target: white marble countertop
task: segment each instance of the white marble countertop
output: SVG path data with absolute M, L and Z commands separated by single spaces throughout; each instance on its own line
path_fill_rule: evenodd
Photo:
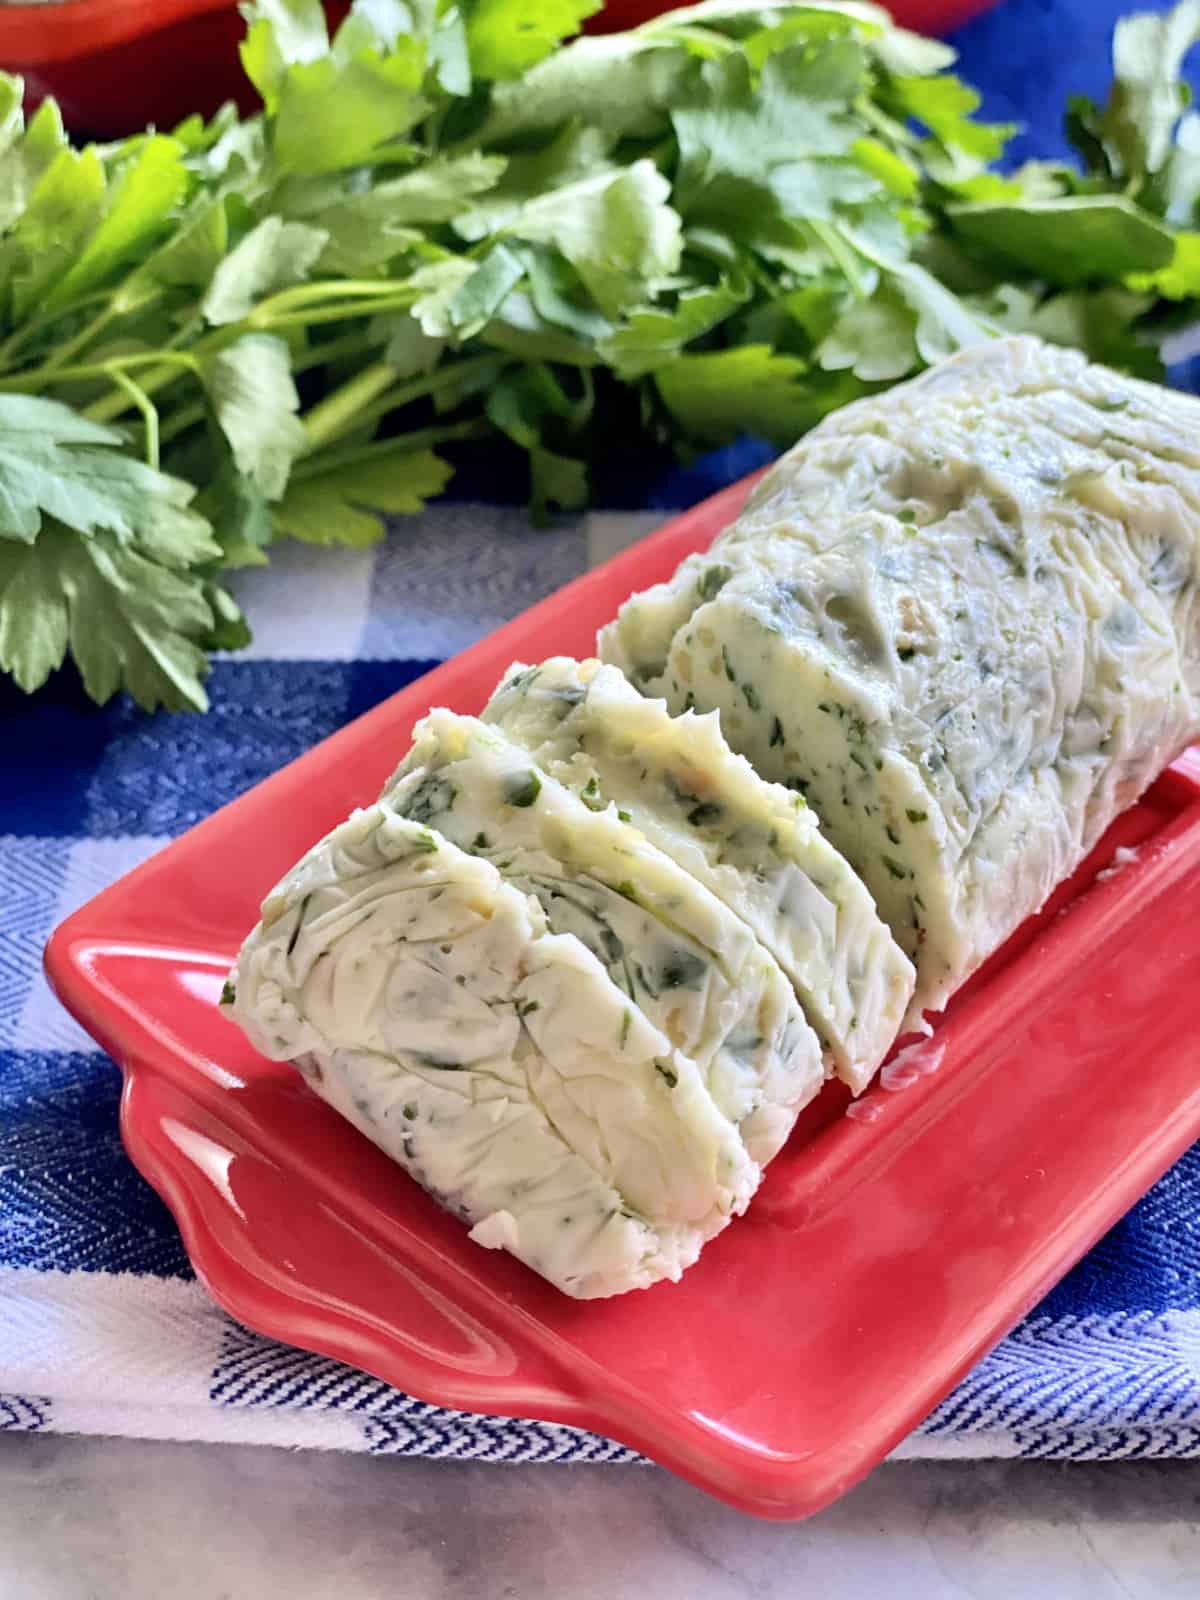
M 10 1600 L 369 1600 L 761 1600 L 862 1600 L 876 1592 L 892 1600 L 1191 1600 L 1200 1594 L 1200 1461 L 1091 1465 L 1011 1462 L 891 1463 L 828 1511 L 800 1525 L 762 1524 L 722 1506 L 656 1468 L 464 1465 L 260 1448 L 5 1435 L 0 1436 L 0 1597 Z

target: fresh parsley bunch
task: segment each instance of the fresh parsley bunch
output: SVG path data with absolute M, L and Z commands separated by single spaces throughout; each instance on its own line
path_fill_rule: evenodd
M 221 573 L 263 562 L 278 537 L 361 547 L 383 537 L 382 513 L 417 511 L 451 476 L 439 447 L 492 434 L 526 452 L 533 514 L 583 505 L 600 449 L 650 443 L 688 450 L 749 432 L 786 444 L 826 413 L 1001 327 L 1028 327 L 1141 373 L 1158 372 L 1157 344 L 1200 296 L 1200 117 L 1187 110 L 1178 67 L 1200 28 L 1200 0 L 1187 0 L 1168 18 L 1132 17 L 1117 29 L 1115 89 L 1104 111 L 1079 101 L 1069 111 L 1084 170 L 1039 162 L 1006 177 L 989 170 L 1010 131 L 973 120 L 979 97 L 948 72 L 948 48 L 897 29 L 874 5 L 710 0 L 625 33 L 565 44 L 598 0 L 358 0 L 331 41 L 319 0 L 260 0 L 245 7 L 244 66 L 264 105 L 244 120 L 232 109 L 109 145 L 72 148 L 52 102 L 24 122 L 20 81 L 0 76 L 0 668 L 32 692 L 70 655 L 96 701 L 125 688 L 144 706 L 203 707 L 208 653 L 249 637 Z

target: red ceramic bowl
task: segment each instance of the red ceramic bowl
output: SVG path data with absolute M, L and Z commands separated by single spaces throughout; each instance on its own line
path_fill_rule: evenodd
M 59 100 L 68 126 L 82 134 L 112 139 L 150 125 L 170 127 L 194 111 L 210 114 L 225 100 L 235 99 L 243 110 L 252 109 L 256 99 L 242 72 L 236 49 L 246 27 L 233 0 L 68 0 L 64 4 L 0 5 L 0 67 L 25 75 L 31 104 L 49 95 Z M 946 31 L 993 2 L 989 0 L 893 0 L 891 9 L 899 21 L 928 32 Z M 629 27 L 669 8 L 652 0 L 613 0 L 587 25 L 590 32 Z M 326 0 L 326 11 L 334 23 L 346 12 L 348 0 Z
M 150 125 L 168 129 L 195 111 L 210 116 L 225 100 L 235 100 L 243 112 L 252 111 L 259 102 L 241 67 L 237 48 L 246 30 L 235 0 L 68 0 L 61 4 L 0 6 L 0 67 L 24 75 L 29 107 L 52 95 L 59 102 L 67 126 L 79 134 L 103 138 L 121 137 Z M 348 10 L 348 0 L 328 0 L 326 12 L 335 24 Z

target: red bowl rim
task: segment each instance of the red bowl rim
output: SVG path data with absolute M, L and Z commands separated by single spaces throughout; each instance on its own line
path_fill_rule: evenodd
M 49 3 L 13 6 L 0 4 L 0 51 L 5 69 L 27 68 L 78 57 L 149 35 L 171 25 L 208 12 L 235 9 L 236 0 L 62 0 Z

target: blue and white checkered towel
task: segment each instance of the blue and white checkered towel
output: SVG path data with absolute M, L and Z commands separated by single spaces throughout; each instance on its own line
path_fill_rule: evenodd
M 54 1002 L 39 971 L 43 941 L 60 918 L 162 844 L 433 664 L 473 641 L 661 518 L 661 512 L 603 513 L 549 533 L 531 533 L 521 512 L 460 503 L 402 522 L 378 552 L 281 551 L 269 572 L 244 575 L 240 592 L 257 634 L 252 651 L 216 665 L 209 716 L 144 715 L 125 703 L 98 712 L 63 684 L 30 701 L 0 683 L 0 1428 L 256 1442 L 501 1461 L 635 1459 L 621 1447 L 561 1426 L 444 1412 L 333 1362 L 273 1344 L 234 1325 L 195 1282 L 169 1214 L 125 1158 L 116 1128 L 120 1073 Z M 1200 1147 L 1195 1148 L 901 1448 L 905 1455 L 1110 1457 L 1200 1455 Z M 1068 86 L 1103 92 L 1112 0 L 1014 0 L 961 36 L 966 77 L 993 87 L 987 109 L 1000 117 L 1063 104 Z M 667 485 L 654 503 L 664 509 L 694 500 L 757 464 L 762 453 L 731 451 Z M 1038 126 L 1034 148 L 1051 149 L 1057 130 Z

